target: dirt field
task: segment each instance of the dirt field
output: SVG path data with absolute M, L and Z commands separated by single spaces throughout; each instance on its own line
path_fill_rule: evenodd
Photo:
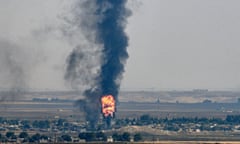
M 235 140 L 235 142 L 231 141 L 233 142 L 229 141 L 224 142 L 216 141 L 159 141 L 155 142 L 150 142 L 136 143 L 139 144 L 239 144 L 240 142 L 236 142 Z
M 234 141 L 223 141 L 225 142 L 217 141 L 153 141 L 155 142 L 149 141 L 145 141 L 147 142 L 109 142 L 106 144 L 240 144 L 240 142 Z M 106 142 L 100 143 L 102 142 L 90 142 L 89 144 L 103 144 Z M 80 144 L 87 144 L 89 143 L 77 143 Z
M 187 104 L 165 103 L 158 103 L 160 104 L 154 103 L 128 103 L 120 103 L 117 107 L 116 118 L 127 118 L 140 117 L 141 115 L 148 114 L 154 117 L 164 118 L 169 117 L 167 118 L 178 117 L 210 117 L 224 118 L 228 115 L 240 115 L 240 104 L 228 104 L 230 103 L 224 104 L 219 103 L 205 104 Z M 78 107 L 74 106 L 74 102 L 42 102 L 22 101 L 17 102 L 4 102 L 0 103 L 0 113 L 1 117 L 27 119 L 51 119 L 57 117 L 66 119 L 79 120 L 83 120 L 83 114 Z

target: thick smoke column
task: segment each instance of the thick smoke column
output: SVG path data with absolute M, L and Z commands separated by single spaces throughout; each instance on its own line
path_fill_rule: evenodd
M 102 91 L 102 94 L 112 94 L 117 100 L 118 91 L 122 74 L 124 70 L 124 65 L 125 61 L 128 57 L 127 51 L 126 49 L 128 45 L 128 39 L 124 31 L 124 29 L 126 22 L 126 16 L 128 16 L 130 11 L 126 11 L 125 5 L 126 1 L 124 0 L 110 0 L 108 4 L 109 4 L 109 8 L 105 11 L 103 13 L 103 20 L 97 24 L 98 34 L 98 39 L 102 44 L 103 42 L 103 49 L 104 59 L 102 67 L 101 65 L 100 73 L 99 78 L 100 76 L 99 86 Z M 98 5 L 100 6 L 99 11 L 103 11 L 104 10 L 106 6 L 106 2 L 104 1 L 97 1 Z
M 86 98 L 84 101 L 79 102 L 80 107 L 83 108 L 86 114 L 86 118 L 90 123 L 91 127 L 94 127 L 98 119 L 101 109 L 100 100 L 102 96 L 112 94 L 117 102 L 118 91 L 124 70 L 124 65 L 128 56 L 127 50 L 128 42 L 128 38 L 124 30 L 125 26 L 127 22 L 126 19 L 132 13 L 126 7 L 126 0 L 87 0 L 89 1 L 80 2 L 78 8 L 82 10 L 80 14 L 78 13 L 79 11 L 75 9 L 75 13 L 73 23 L 82 29 L 83 33 L 85 36 L 85 41 L 92 45 L 92 47 L 86 46 L 88 47 L 87 51 L 82 45 L 73 50 L 71 54 L 69 55 L 68 60 L 67 72 L 66 73 L 65 78 L 73 84 L 80 84 L 76 83 L 76 79 L 79 81 L 84 80 L 91 83 L 84 83 L 87 85 L 91 86 L 84 90 L 84 94 Z M 94 53 L 98 56 L 100 55 L 100 61 L 98 60 L 99 64 L 97 67 L 95 62 L 91 59 L 94 58 Z M 78 16 L 82 16 L 83 20 L 78 23 Z M 89 76 L 92 81 L 89 81 Z

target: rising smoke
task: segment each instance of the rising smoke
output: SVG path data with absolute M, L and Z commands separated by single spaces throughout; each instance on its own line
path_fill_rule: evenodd
M 28 62 L 26 62 L 26 57 L 27 57 L 22 48 L 12 42 L 10 42 L 6 40 L 0 39 L 0 67 L 1 67 L 0 71 L 1 75 L 0 76 L 0 80 L 6 82 L 0 87 L 6 88 L 6 89 L 0 92 L 0 100 L 3 101 L 11 101 L 20 99 L 23 95 L 27 85 L 27 75 L 26 71 L 28 70 Z
M 128 56 L 127 50 L 128 42 L 128 38 L 124 30 L 127 23 L 127 17 L 131 16 L 131 11 L 126 8 L 126 0 L 84 0 L 86 1 L 76 2 L 73 12 L 73 16 L 71 20 L 71 23 L 74 28 L 72 31 L 64 32 L 70 36 L 74 35 L 76 29 L 77 30 L 81 31 L 84 36 L 83 38 L 79 39 L 79 42 L 69 56 L 67 60 L 67 69 L 65 79 L 70 82 L 73 88 L 83 88 L 85 100 L 79 100 L 79 106 L 86 112 L 86 118 L 90 123 L 91 127 L 94 127 L 98 119 L 101 110 L 100 101 L 101 97 L 109 94 L 113 95 L 116 101 L 118 100 L 118 93 L 123 72 L 124 72 L 124 65 Z

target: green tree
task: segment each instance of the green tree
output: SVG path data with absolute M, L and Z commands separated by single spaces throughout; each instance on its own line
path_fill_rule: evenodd
M 57 123 L 55 124 L 58 126 L 63 126 L 65 121 L 64 119 L 58 119 Z
M 11 125 L 16 125 L 20 122 L 17 120 L 8 120 L 8 124 Z
M 39 142 L 39 141 L 41 137 L 42 136 L 38 133 L 37 133 L 33 135 L 32 134 L 31 140 L 33 140 L 29 142 Z
M 78 137 L 81 139 L 85 139 L 86 137 L 86 133 L 84 132 L 80 132 L 82 133 L 79 133 Z
M 86 142 L 93 141 L 95 140 L 95 133 L 91 132 L 89 132 L 87 133 L 86 134 L 85 140 L 88 141 Z
M 32 126 L 30 126 L 30 121 L 28 120 L 24 120 L 22 121 L 21 122 L 22 126 L 23 124 L 22 128 L 24 129 L 28 129 Z
M 122 137 L 121 139 L 121 135 L 116 134 L 118 133 L 113 133 L 112 135 L 113 141 L 121 141 Z
M 61 137 L 64 141 L 71 142 L 72 140 L 71 136 L 69 135 L 62 135 Z
M 144 125 L 152 123 L 152 119 L 154 118 L 150 117 L 150 115 L 146 114 L 144 116 L 143 114 L 140 118 L 140 123 L 139 124 L 141 125 L 146 124 Z
M 208 104 L 213 102 L 212 101 L 207 99 L 205 99 L 202 103 Z
M 107 136 L 102 132 L 97 132 L 96 135 L 97 140 L 100 141 L 106 141 L 107 140 Z
M 131 137 L 130 139 L 130 133 L 126 132 L 125 131 L 122 135 L 122 141 L 130 141 Z
M 87 142 L 96 140 L 96 134 L 93 132 L 87 132 L 85 133 L 79 133 L 79 138 L 81 139 L 85 139 Z
M 141 141 L 142 139 L 142 135 L 140 133 L 136 133 L 134 136 L 134 141 Z
M 240 123 L 240 115 L 227 115 L 226 119 L 225 120 L 227 123 L 236 124 Z
M 24 124 L 23 127 L 23 129 L 30 129 L 32 127 L 28 124 Z
M 26 132 L 22 132 L 19 134 L 19 138 L 28 138 L 28 133 Z
M 42 135 L 41 134 L 40 139 L 48 140 L 48 136 L 44 135 Z
M 32 126 L 36 128 L 40 128 L 45 129 L 50 127 L 50 122 L 47 120 L 43 121 L 39 121 L 35 120 L 32 124 Z
M 14 134 L 15 133 L 10 131 L 6 133 L 6 137 L 9 138 L 11 138 L 15 136 Z

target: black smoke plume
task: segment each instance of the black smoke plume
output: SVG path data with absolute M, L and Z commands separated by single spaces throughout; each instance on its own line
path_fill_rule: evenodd
M 73 11 L 74 13 L 71 23 L 77 28 L 75 30 L 81 29 L 82 34 L 84 35 L 84 39 L 79 39 L 79 43 L 69 56 L 67 60 L 67 69 L 65 79 L 71 82 L 72 86 L 76 88 L 80 85 L 89 85 L 82 91 L 86 99 L 79 101 L 79 105 L 85 112 L 86 118 L 92 128 L 94 127 L 98 120 L 101 109 L 100 98 L 105 95 L 109 94 L 113 95 L 116 101 L 118 100 L 118 93 L 123 72 L 124 72 L 124 65 L 128 56 L 127 50 L 128 44 L 128 38 L 124 30 L 127 23 L 127 17 L 131 16 L 131 12 L 126 6 L 127 0 L 87 0 L 76 3 L 76 6 Z M 74 34 L 67 34 L 71 36 Z

